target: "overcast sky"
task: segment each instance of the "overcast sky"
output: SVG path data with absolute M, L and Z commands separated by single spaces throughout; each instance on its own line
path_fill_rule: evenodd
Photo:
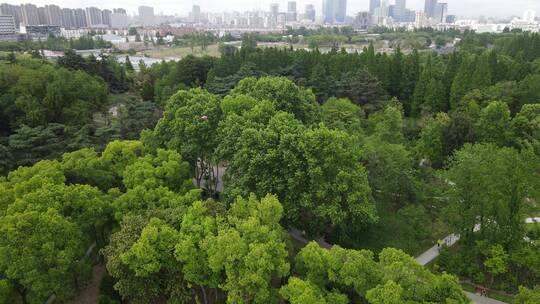
M 268 10 L 270 3 L 281 3 L 281 10 L 285 10 L 287 1 L 277 0 L 155 0 L 153 1 L 147 0 L 29 0 L 19 1 L 9 0 L 0 1 L 13 4 L 32 3 L 39 5 L 54 4 L 64 7 L 74 8 L 90 6 L 96 6 L 103 9 L 108 8 L 122 7 L 127 9 L 130 14 L 134 13 L 139 5 L 146 5 L 155 7 L 156 14 L 162 12 L 165 14 L 176 14 L 185 15 L 190 11 L 193 4 L 200 4 L 202 11 L 209 11 L 213 12 L 224 11 L 261 9 Z M 517 15 L 521 16 L 524 10 L 531 9 L 538 11 L 540 8 L 540 0 L 445 0 L 449 5 L 449 14 L 454 14 L 465 17 L 478 16 L 494 16 L 503 17 Z M 348 15 L 353 15 L 359 11 L 366 10 L 368 7 L 369 0 L 348 0 Z M 306 4 L 315 4 L 318 15 L 322 9 L 322 0 L 297 0 L 297 6 L 299 11 L 303 11 Z M 423 9 L 424 0 L 407 0 L 407 6 L 412 9 L 417 10 Z M 394 0 L 389 0 L 392 4 Z

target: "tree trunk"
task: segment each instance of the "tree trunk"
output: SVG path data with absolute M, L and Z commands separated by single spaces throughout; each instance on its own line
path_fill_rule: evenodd
M 92 225 L 92 230 L 94 238 L 95 241 L 99 248 L 99 239 L 97 231 L 95 224 Z
M 202 296 L 203 294 L 203 299 L 205 304 L 208 304 L 208 301 L 206 291 L 204 287 L 204 286 L 201 285 L 200 288 L 201 286 Z
M 21 298 L 21 302 L 22 304 L 26 304 L 28 303 L 27 298 L 27 289 L 21 285 L 17 283 L 15 283 L 15 288 L 19 294 Z
M 201 188 L 201 180 L 202 178 L 201 167 L 200 159 L 196 165 L 195 170 L 195 177 L 197 188 Z

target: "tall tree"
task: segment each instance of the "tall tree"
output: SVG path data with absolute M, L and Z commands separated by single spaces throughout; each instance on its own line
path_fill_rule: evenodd
M 487 107 L 482 110 L 476 127 L 479 141 L 489 143 L 493 143 L 502 146 L 509 144 L 513 136 L 510 111 L 506 103 L 500 102 L 492 102 Z
M 283 208 L 277 199 L 271 195 L 259 200 L 252 194 L 248 199 L 239 198 L 231 206 L 228 218 L 228 225 L 221 226 L 216 236 L 209 236 L 204 243 L 208 256 L 209 265 L 212 271 L 222 273 L 226 278 L 221 287 L 228 293 L 227 303 L 278 303 L 278 294 L 271 284 L 272 280 L 284 277 L 289 274 L 289 265 L 287 261 L 287 252 L 285 246 L 286 233 L 279 223 L 283 214 Z
M 175 255 L 177 260 L 181 262 L 183 275 L 187 281 L 200 286 L 202 296 L 204 303 L 208 303 L 208 293 L 207 288 L 213 288 L 217 298 L 219 284 L 223 283 L 219 275 L 219 273 L 210 268 L 208 254 L 204 247 L 205 240 L 212 236 L 216 236 L 218 231 L 218 226 L 221 221 L 220 214 L 224 210 L 220 210 L 218 204 L 209 201 L 207 202 L 195 202 L 187 211 L 182 220 L 178 241 L 175 247 Z
M 265 77 L 258 79 L 250 77 L 243 80 L 230 92 L 232 96 L 240 94 L 251 96 L 259 100 L 267 100 L 272 102 L 278 111 L 283 111 L 294 114 L 295 118 L 305 123 L 312 123 L 318 121 L 319 112 L 318 105 L 314 94 L 309 90 L 298 86 L 288 79 L 283 77 Z
M 50 209 L 43 213 L 32 211 L 11 214 L 0 218 L 0 230 L 3 236 L 0 240 L 0 269 L 3 274 L 15 287 L 21 298 L 22 303 L 43 302 L 53 293 L 61 300 L 66 300 L 70 297 L 77 286 L 76 282 L 77 270 L 84 261 L 84 255 L 83 236 L 77 225 L 58 214 L 56 210 Z
M 444 113 L 440 113 L 433 119 L 429 119 L 421 130 L 420 137 L 416 144 L 416 149 L 418 156 L 422 159 L 427 159 L 434 168 L 441 168 L 446 157 L 445 152 L 446 139 L 445 138 L 445 130 L 450 126 L 450 117 Z
M 536 157 L 531 157 L 527 151 L 520 153 L 513 149 L 507 148 L 500 148 L 492 144 L 480 144 L 476 145 L 467 145 L 455 154 L 443 175 L 447 189 L 447 193 L 450 202 L 446 209 L 446 218 L 453 228 L 459 231 L 466 243 L 478 238 L 501 244 L 506 248 L 513 246 L 522 241 L 524 234 L 524 211 L 527 204 L 526 199 L 532 195 L 538 181 L 535 162 Z M 480 229 L 479 234 L 474 233 L 476 229 Z
M 407 116 L 411 115 L 412 107 L 412 102 L 414 91 L 420 76 L 420 60 L 418 51 L 415 47 L 412 54 L 406 57 L 403 65 L 403 69 L 402 78 L 400 82 L 400 93 L 398 97 L 403 104 L 406 117 Z
M 178 151 L 191 165 L 194 170 L 193 174 L 199 187 L 203 185 L 202 182 L 205 181 L 204 185 L 211 195 L 216 191 L 217 183 L 215 166 L 214 151 L 217 145 L 217 134 L 216 130 L 222 117 L 219 98 L 211 94 L 204 90 L 198 88 L 187 91 L 180 91 L 170 98 L 166 106 L 164 116 L 158 123 L 155 129 L 155 134 L 162 144 L 168 148 Z
M 462 98 L 474 87 L 472 86 L 473 80 L 473 71 L 470 67 L 474 65 L 475 59 L 470 56 L 465 56 L 462 60 L 459 68 L 456 74 L 452 83 L 450 94 L 450 107 L 452 110 L 457 109 L 460 103 Z M 479 83 L 481 79 L 481 74 L 477 74 L 478 79 Z
M 380 81 L 369 72 L 363 69 L 353 74 L 345 74 L 340 81 L 338 91 L 338 97 L 345 97 L 350 99 L 354 103 L 363 107 L 368 112 L 373 112 L 381 108 L 388 97 Z

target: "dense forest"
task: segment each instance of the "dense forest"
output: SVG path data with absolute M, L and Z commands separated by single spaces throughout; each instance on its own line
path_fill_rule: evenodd
M 96 265 L 105 264 L 107 273 L 101 287 L 100 303 L 440 303 L 469 303 L 461 283 L 473 283 L 511 296 L 519 304 L 538 303 L 540 296 L 540 227 L 524 220 L 540 216 L 540 35 L 527 33 L 483 34 L 427 31 L 423 33 L 384 32 L 390 37 L 419 36 L 455 41 L 455 50 L 448 54 L 396 45 L 392 53 L 377 52 L 373 43 L 357 54 L 335 47 L 329 52 L 257 47 L 257 35 L 245 36 L 240 49 L 222 44 L 220 58 L 188 56 L 177 62 L 163 62 L 135 70 L 128 57 L 124 64 L 109 56 L 83 58 L 70 51 L 56 62 L 48 62 L 37 55 L 6 53 L 0 63 L 0 177 L 0 299 L 7 303 L 42 303 L 53 294 L 57 302 L 67 302 L 87 286 Z M 440 257 L 427 267 L 420 266 L 413 257 L 433 245 L 436 240 L 453 232 L 462 236 L 457 246 L 442 248 Z M 292 230 L 303 232 L 307 238 L 334 244 L 330 249 L 313 242 L 305 246 L 289 236 Z M 346 39 L 349 32 L 335 32 Z

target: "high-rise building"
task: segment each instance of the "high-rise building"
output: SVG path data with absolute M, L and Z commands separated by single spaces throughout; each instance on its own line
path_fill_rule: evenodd
M 528 10 L 524 11 L 522 19 L 524 21 L 531 23 L 535 21 L 536 14 L 534 10 Z
M 336 6 L 335 15 L 336 13 L 335 18 L 336 22 L 340 23 L 344 23 L 346 19 L 347 1 L 348 0 L 335 0 Z
M 46 18 L 46 23 L 49 25 L 61 25 L 62 23 L 62 15 L 60 7 L 56 5 L 47 5 L 45 6 Z
M 191 16 L 191 20 L 196 23 L 200 23 L 201 21 L 201 9 L 199 5 L 193 5 L 192 7 Z
M 22 21 L 22 13 L 21 6 L 17 5 L 14 5 L 3 3 L 0 6 L 0 14 L 5 15 L 9 15 L 13 16 L 16 28 L 19 28 L 20 24 Z
M 334 0 L 323 0 L 323 4 L 322 11 L 324 18 L 324 22 L 327 23 L 331 24 L 335 22 L 334 17 L 335 17 L 334 10 Z
M 39 24 L 42 25 L 48 25 L 47 11 L 45 7 L 38 7 L 38 12 Z
M 280 13 L 279 10 L 279 4 L 277 3 L 274 3 L 270 4 L 270 11 L 269 24 L 270 26 L 274 26 L 277 25 L 278 17 Z
M 95 7 L 87 7 L 86 10 L 86 14 L 87 26 L 92 28 L 93 27 L 102 27 L 103 25 L 102 14 L 101 10 Z
M 15 22 L 13 15 L 0 15 L 0 36 L 3 35 L 13 35 L 16 33 L 16 29 Z
M 74 27 L 77 28 L 84 28 L 88 27 L 86 12 L 84 9 L 78 8 L 73 11 L 74 19 Z
M 373 15 L 374 13 L 375 15 L 375 10 L 381 6 L 381 0 L 370 0 L 369 13 Z
M 116 8 L 118 9 L 113 9 L 113 12 L 111 16 L 111 27 L 116 28 L 124 28 L 128 26 L 128 18 L 126 10 L 121 8 Z
M 448 13 L 448 4 L 446 3 L 437 3 L 435 14 L 433 17 L 434 21 L 438 23 L 445 23 Z
M 270 11 L 272 15 L 272 16 L 276 16 L 279 15 L 279 4 L 277 3 L 272 3 L 270 6 Z
M 111 27 L 111 21 L 112 11 L 107 9 L 103 10 L 102 11 L 102 23 L 107 27 Z
M 394 5 L 393 8 L 392 16 L 396 22 L 404 22 L 407 13 L 406 10 L 407 10 L 406 5 L 406 0 L 396 0 Z
M 75 21 L 74 10 L 67 8 L 63 8 L 61 11 L 61 26 L 66 29 L 72 29 L 77 27 Z
M 330 24 L 337 23 L 341 23 L 345 22 L 346 16 L 346 0 L 323 0 L 323 8 L 324 22 Z
M 415 27 L 418 28 L 422 28 L 426 26 L 427 24 L 427 17 L 425 13 L 420 11 L 417 11 L 416 14 L 415 23 Z
M 388 0 L 381 0 L 380 5 L 379 7 L 375 9 L 375 11 L 374 16 L 380 19 L 387 19 L 385 18 L 389 17 L 389 9 Z
M 315 23 L 316 13 L 314 5 L 310 4 L 308 4 L 307 6 L 306 4 L 305 10 L 304 19 L 308 20 Z
M 38 25 L 40 24 L 40 20 L 38 12 L 38 8 L 34 5 L 32 4 L 25 4 L 21 5 L 22 18 L 21 22 L 25 25 Z
M 287 16 L 286 18 L 288 22 L 296 22 L 297 20 L 297 11 L 296 9 L 297 5 L 296 1 L 289 1 L 288 3 Z
M 153 25 L 155 22 L 154 9 L 153 7 L 143 6 L 139 6 L 138 10 L 139 14 L 139 19 L 142 25 Z
M 433 18 L 435 17 L 438 3 L 438 0 L 425 0 L 424 12 L 426 17 L 429 18 Z
M 297 5 L 296 1 L 289 1 L 288 4 L 288 12 L 296 12 L 297 6 Z

